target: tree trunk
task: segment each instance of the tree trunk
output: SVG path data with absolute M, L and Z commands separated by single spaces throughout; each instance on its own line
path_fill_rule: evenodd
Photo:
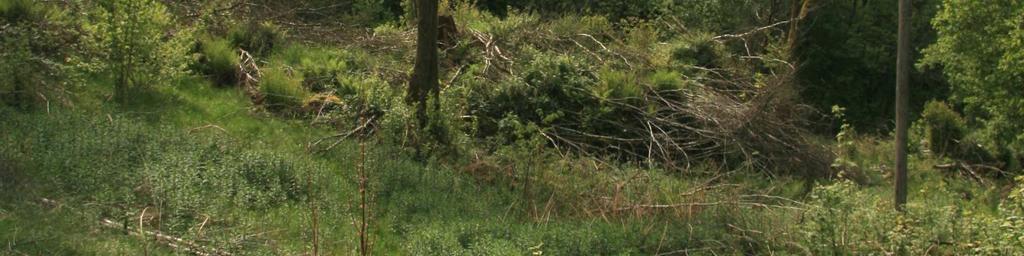
M 910 44 L 911 6 L 910 0 L 899 0 L 898 37 L 897 70 L 896 101 L 895 111 L 896 119 L 895 154 L 895 208 L 900 211 L 903 211 L 907 198 L 907 146 L 908 120 L 907 113 L 909 93 L 909 72 L 911 67 Z
M 415 103 L 417 107 L 416 116 L 419 123 L 419 128 L 422 129 L 426 127 L 428 122 L 427 111 L 427 103 L 429 95 L 433 93 L 436 97 L 439 92 L 438 43 L 438 0 L 418 0 L 417 8 L 418 16 L 418 23 L 416 61 L 413 73 L 409 82 L 406 101 L 411 104 Z
M 816 0 L 804 0 L 801 5 L 799 0 L 794 0 L 791 11 L 791 16 L 790 25 L 787 38 L 787 45 L 790 52 L 790 56 L 793 57 L 795 53 L 795 49 L 798 47 L 800 32 L 800 23 L 809 13 L 812 7 L 816 4 Z

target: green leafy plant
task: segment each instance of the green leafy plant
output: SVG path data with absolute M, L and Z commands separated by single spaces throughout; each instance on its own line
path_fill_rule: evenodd
M 259 85 L 260 91 L 263 96 L 264 102 L 267 108 L 273 111 L 284 112 L 295 110 L 302 106 L 304 100 L 310 96 L 310 93 L 304 89 L 302 85 L 303 77 L 302 73 L 287 66 L 279 65 L 265 70 Z
M 927 103 L 921 117 L 921 121 L 925 128 L 924 134 L 932 152 L 942 156 L 954 156 L 959 154 L 960 145 L 967 131 L 967 126 L 965 120 L 945 103 L 940 101 L 932 101 Z
M 192 40 L 189 29 L 172 30 L 175 26 L 174 20 L 164 4 L 155 0 L 112 0 L 104 3 L 97 15 L 102 22 L 95 24 L 93 29 L 99 34 L 99 44 L 106 47 L 107 72 L 115 78 L 115 98 L 122 102 L 128 95 L 128 90 L 135 87 L 146 87 L 163 84 L 178 77 L 190 61 L 188 51 L 191 47 Z
M 271 52 L 284 44 L 284 36 L 279 27 L 267 22 L 262 23 L 250 22 L 235 27 L 229 31 L 228 37 L 232 44 L 249 52 L 256 56 L 269 56 Z
M 211 39 L 203 39 L 198 46 L 202 55 L 200 59 L 198 65 L 202 73 L 208 76 L 218 85 L 232 85 L 237 84 L 239 63 L 240 61 L 239 56 L 229 41 L 224 39 Z
M 12 24 L 18 23 L 24 21 L 36 21 L 45 18 L 48 14 L 48 8 L 42 5 L 33 0 L 0 0 L 0 15 L 7 23 Z
M 952 101 L 963 107 L 967 123 L 980 123 L 982 127 L 975 132 L 988 151 L 1003 157 L 1007 163 L 1020 162 L 1024 157 L 1024 134 L 1024 104 L 1024 91 L 1019 86 L 1024 83 L 1024 53 L 1020 50 L 1024 45 L 1024 29 L 1019 21 L 1024 13 L 1024 2 L 1011 0 L 984 2 L 961 0 L 943 0 L 941 9 L 932 21 L 938 37 L 935 43 L 924 50 L 925 57 L 920 64 L 925 67 L 940 66 L 952 87 Z

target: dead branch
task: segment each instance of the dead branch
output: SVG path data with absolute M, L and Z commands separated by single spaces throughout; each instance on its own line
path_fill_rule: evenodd
M 778 26 L 787 24 L 791 22 L 791 20 L 786 20 L 778 22 L 766 26 L 760 27 L 755 28 L 746 32 L 738 34 L 726 34 L 713 37 L 712 39 L 718 41 L 716 40 L 720 40 L 742 38 L 761 32 L 765 30 L 774 28 Z
M 328 151 L 332 149 L 342 142 L 343 140 L 348 138 L 351 136 L 364 131 L 375 121 L 377 117 L 373 116 L 368 119 L 363 123 L 359 126 L 347 132 L 343 133 L 336 134 L 321 138 L 307 145 L 307 150 L 314 151 L 314 148 L 324 141 L 332 139 L 336 139 L 336 141 L 326 148 L 321 150 L 315 150 L 318 152 Z
M 197 255 L 205 256 L 224 255 L 232 255 L 232 254 L 221 250 L 207 247 L 179 238 L 168 235 L 158 231 L 148 231 L 139 229 L 138 233 L 134 233 L 143 237 L 148 236 L 152 237 L 157 241 L 173 249 L 178 250 Z M 123 230 L 123 225 L 110 219 L 102 219 L 100 222 L 101 226 L 113 229 Z

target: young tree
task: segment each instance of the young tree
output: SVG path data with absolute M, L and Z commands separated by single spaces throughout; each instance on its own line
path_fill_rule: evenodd
M 438 40 L 438 0 L 418 0 L 416 6 L 418 14 L 417 50 L 414 70 L 409 83 L 406 99 L 408 103 L 417 105 L 416 117 L 418 121 L 420 129 L 424 129 L 428 125 L 427 104 L 429 95 L 433 93 L 435 101 L 439 100 L 439 81 Z
M 908 122 L 907 111 L 909 96 L 909 72 L 911 67 L 910 46 L 910 25 L 911 9 L 910 0 L 899 0 L 898 36 L 896 102 L 895 111 L 896 118 L 895 159 L 895 209 L 902 211 L 907 199 L 907 144 Z
M 107 69 L 115 77 L 115 100 L 124 101 L 128 88 L 154 85 L 167 81 L 179 74 L 184 69 L 187 57 L 188 39 L 178 36 L 174 36 L 172 16 L 161 2 L 154 0 L 108 0 L 100 2 L 103 8 L 99 14 L 104 20 L 93 28 L 101 35 L 98 43 L 105 45 L 107 57 Z M 182 34 L 183 30 L 177 30 L 178 34 Z

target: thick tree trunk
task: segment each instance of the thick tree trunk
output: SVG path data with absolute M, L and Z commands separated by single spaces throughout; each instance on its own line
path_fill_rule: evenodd
M 908 106 L 910 73 L 911 64 L 910 47 L 910 30 L 911 6 L 910 0 L 899 0 L 898 37 L 897 70 L 896 101 L 895 113 L 896 117 L 895 158 L 895 209 L 902 211 L 907 199 L 907 145 L 908 123 L 907 110 Z
M 428 122 L 427 111 L 427 103 L 429 95 L 434 94 L 436 102 L 436 97 L 439 92 L 439 64 L 437 47 L 439 34 L 438 29 L 438 0 L 418 0 L 417 8 L 418 14 L 418 22 L 416 62 L 413 73 L 410 80 L 406 99 L 410 104 L 415 103 L 417 107 L 416 115 L 418 120 L 420 129 L 425 128 Z

